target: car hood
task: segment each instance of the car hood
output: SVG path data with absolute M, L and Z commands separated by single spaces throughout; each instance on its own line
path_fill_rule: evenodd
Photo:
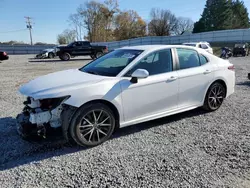
M 61 71 L 42 76 L 39 77 L 25 84 L 20 87 L 19 92 L 24 95 L 27 96 L 33 97 L 35 99 L 41 99 L 43 95 L 47 95 L 51 93 L 65 93 L 65 91 L 69 90 L 70 86 L 72 88 L 90 84 L 96 83 L 103 80 L 106 77 L 95 75 L 94 75 L 82 72 L 80 70 L 76 69 L 71 69 L 69 70 Z

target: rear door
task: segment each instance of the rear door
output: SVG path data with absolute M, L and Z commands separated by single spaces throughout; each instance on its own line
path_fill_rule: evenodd
M 196 50 L 184 48 L 176 48 L 176 54 L 178 58 L 177 72 L 179 80 L 179 108 L 186 108 L 202 104 L 207 88 L 213 79 L 214 75 L 214 70 L 213 66 L 209 63 L 208 58 L 203 55 L 199 54 Z

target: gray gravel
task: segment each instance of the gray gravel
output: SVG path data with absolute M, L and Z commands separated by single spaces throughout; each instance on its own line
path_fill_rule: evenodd
M 250 188 L 250 81 L 245 77 L 250 70 L 250 58 L 233 58 L 229 60 L 236 65 L 237 82 L 235 94 L 228 98 L 218 111 L 211 113 L 204 113 L 200 109 L 122 129 L 117 132 L 112 139 L 97 147 L 89 149 L 68 146 L 60 140 L 51 140 L 38 143 L 29 143 L 20 139 L 15 130 L 15 116 L 21 111 L 24 98 L 18 94 L 17 89 L 22 83 L 41 75 L 56 71 L 81 66 L 89 60 L 74 60 L 67 63 L 55 60 L 51 61 L 33 62 L 36 60 L 30 60 L 31 56 L 11 56 L 9 61 L 0 62 L 0 150 L 0 185 L 5 188 L 14 187 L 229 187 Z

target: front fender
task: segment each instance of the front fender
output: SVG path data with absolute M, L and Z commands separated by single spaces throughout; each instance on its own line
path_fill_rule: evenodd
M 78 108 L 87 103 L 92 101 L 99 100 L 103 100 L 109 102 L 115 106 L 118 111 L 120 116 L 120 120 L 122 121 L 124 120 L 123 113 L 122 103 L 121 92 L 120 81 L 115 79 L 115 80 L 106 81 L 94 84 L 95 85 L 90 85 L 87 87 L 75 90 L 70 92 L 70 98 L 64 102 L 65 104 Z

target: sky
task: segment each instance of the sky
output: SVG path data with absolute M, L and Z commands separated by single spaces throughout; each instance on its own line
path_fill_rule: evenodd
M 0 0 L 0 42 L 3 42 L 12 40 L 21 41 L 29 43 L 30 42 L 29 33 L 26 27 L 25 16 L 32 16 L 33 28 L 32 32 L 33 36 L 33 43 L 37 42 L 56 43 L 57 35 L 61 33 L 66 29 L 70 29 L 72 27 L 67 20 L 70 14 L 76 12 L 77 7 L 85 2 L 87 0 Z M 149 21 L 150 19 L 150 10 L 153 8 L 157 8 L 168 9 L 177 16 L 188 17 L 195 21 L 199 19 L 205 5 L 206 0 L 189 0 L 191 1 L 183 0 L 118 0 L 120 10 L 135 10 L 144 20 Z M 250 7 L 250 0 L 244 0 L 246 7 Z M 100 2 L 104 0 L 96 0 Z

